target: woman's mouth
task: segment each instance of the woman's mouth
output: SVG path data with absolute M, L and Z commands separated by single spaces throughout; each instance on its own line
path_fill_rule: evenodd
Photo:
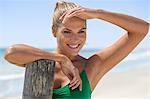
M 76 49 L 81 45 L 79 44 L 67 44 L 68 47 L 72 49 Z

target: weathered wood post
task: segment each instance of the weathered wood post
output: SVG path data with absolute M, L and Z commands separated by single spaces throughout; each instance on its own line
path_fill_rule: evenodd
M 53 81 L 54 73 L 55 61 L 50 60 L 46 59 L 40 59 L 28 64 L 26 64 L 26 69 L 24 82 L 24 86 L 22 99 L 52 99 L 52 93 Z

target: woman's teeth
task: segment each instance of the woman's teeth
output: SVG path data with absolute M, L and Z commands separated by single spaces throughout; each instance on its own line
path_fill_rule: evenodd
M 74 49 L 79 47 L 79 44 L 73 45 L 67 44 L 70 48 Z

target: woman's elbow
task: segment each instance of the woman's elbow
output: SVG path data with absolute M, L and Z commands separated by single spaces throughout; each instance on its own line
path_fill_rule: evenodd
M 143 31 L 144 29 L 143 34 L 146 35 L 147 35 L 149 31 L 149 23 L 147 22 L 145 22 L 144 28 Z
M 15 54 L 13 53 L 17 53 L 16 52 L 17 47 L 16 49 L 17 44 L 15 45 L 11 45 L 13 46 L 8 47 L 4 55 L 4 59 L 10 62 L 12 59 L 11 57 Z

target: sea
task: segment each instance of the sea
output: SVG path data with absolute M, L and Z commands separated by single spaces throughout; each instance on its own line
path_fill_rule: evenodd
M 25 68 L 23 67 L 19 67 L 15 65 L 11 64 L 5 60 L 3 56 L 6 51 L 6 48 L 0 48 L 0 99 L 3 99 L 5 97 L 17 96 L 21 96 L 22 95 L 24 82 Z M 150 49 L 146 48 L 140 48 L 133 51 L 123 60 L 114 67 L 110 72 L 113 73 L 121 72 L 126 71 L 133 70 L 137 68 L 150 67 Z M 94 54 L 96 52 L 100 50 L 101 49 L 83 49 L 85 50 L 81 50 L 80 55 L 81 55 L 87 58 Z M 55 49 L 44 49 L 44 50 L 48 51 L 52 51 Z

